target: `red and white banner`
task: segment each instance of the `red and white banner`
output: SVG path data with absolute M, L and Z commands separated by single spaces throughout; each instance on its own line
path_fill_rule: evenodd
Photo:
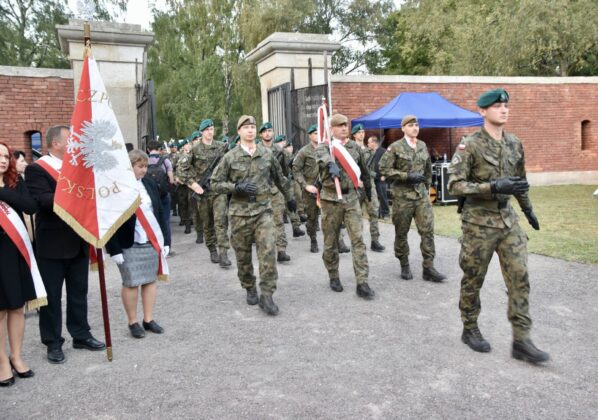
M 74 111 L 71 122 L 71 130 L 61 168 L 54 199 L 54 211 L 85 240 L 96 248 L 102 248 L 116 230 L 135 212 L 141 201 L 136 180 L 127 154 L 124 140 L 95 60 L 89 54 L 84 60 Z
M 331 143 L 332 143 L 332 152 L 335 157 L 336 161 L 340 164 L 351 180 L 355 188 L 359 188 L 358 187 L 359 180 L 361 176 L 361 171 L 359 167 L 353 158 L 343 145 L 339 139 L 333 139 Z
M 26 309 L 29 310 L 41 307 L 47 305 L 47 294 L 37 265 L 27 229 L 25 225 L 15 210 L 5 202 L 0 201 L 0 226 L 11 240 L 18 250 L 29 267 L 33 281 L 36 297 L 35 299 L 26 302 Z
M 164 240 L 162 232 L 158 222 L 153 212 L 146 212 L 140 206 L 135 212 L 136 216 L 143 228 L 154 250 L 158 253 L 159 261 L 158 271 L 157 275 L 160 280 L 168 280 L 169 270 L 164 252 Z

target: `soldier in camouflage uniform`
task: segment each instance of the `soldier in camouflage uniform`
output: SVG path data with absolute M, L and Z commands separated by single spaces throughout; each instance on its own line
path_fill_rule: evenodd
M 292 160 L 293 162 L 292 146 L 287 140 L 285 135 L 277 135 L 274 140 L 274 150 L 278 150 L 278 153 L 275 152 L 275 157 L 277 157 L 285 175 L 289 180 L 293 197 L 297 201 L 295 194 L 294 183 L 292 176 Z M 293 231 L 293 237 L 300 237 L 305 235 L 305 233 L 301 228 L 301 221 L 297 212 L 292 212 L 285 208 L 284 214 L 290 219 Z
M 305 222 L 307 218 L 305 214 L 305 207 L 303 201 L 303 196 L 301 188 L 298 182 L 294 179 L 293 165 L 295 158 L 297 154 L 294 150 L 294 147 L 290 139 L 287 139 L 286 143 L 283 149 L 285 153 L 286 160 L 288 160 L 288 165 L 290 173 L 290 179 L 293 190 L 294 197 L 297 203 L 297 210 L 295 213 L 298 223 L 298 228 L 300 229 L 301 224 Z M 304 236 L 304 232 L 303 234 L 297 236 Z
M 483 128 L 464 138 L 459 145 L 449 168 L 449 193 L 466 200 L 460 204 L 463 235 L 459 263 L 463 272 L 459 305 L 464 326 L 462 341 L 475 351 L 487 352 L 492 349 L 479 330 L 477 320 L 481 309 L 480 292 L 492 255 L 497 253 L 508 292 L 508 318 L 512 325 L 513 335 L 512 357 L 533 363 L 546 362 L 550 356 L 535 347 L 530 338 L 531 321 L 528 298 L 530 289 L 527 265 L 527 236 L 519 225 L 518 218 L 510 202 L 511 196 L 515 197 L 528 221 L 534 229 L 539 230 L 539 222 L 533 211 L 528 194 L 523 147 L 519 139 L 514 135 L 503 130 L 509 115 L 508 101 L 509 97 L 505 89 L 494 89 L 481 95 L 477 102 L 484 120 Z
M 312 124 L 307 131 L 309 138 L 309 143 L 300 149 L 296 156 L 292 167 L 294 178 L 299 184 L 303 193 L 303 200 L 305 205 L 307 216 L 306 228 L 311 241 L 310 250 L 313 254 L 319 252 L 316 233 L 317 231 L 319 209 L 317 205 L 317 194 L 318 190 L 316 186 L 318 179 L 319 172 L 316 160 L 316 148 L 318 144 L 317 131 L 317 124 Z
M 186 186 L 187 200 L 189 210 L 190 218 L 193 222 L 186 225 L 185 234 L 191 233 L 191 225 L 194 226 L 196 233 L 196 244 L 204 244 L 203 224 L 199 212 L 199 207 L 193 197 L 194 192 L 190 189 L 183 183 L 181 184 Z M 201 135 L 200 131 L 194 131 L 187 139 L 188 144 L 185 146 L 186 154 L 190 156 L 192 148 L 197 144 L 200 143 Z M 179 175 L 182 171 L 178 171 Z M 178 176 L 181 180 L 181 175 Z
M 401 278 L 408 280 L 413 278 L 409 263 L 409 256 L 408 233 L 413 219 L 421 238 L 420 247 L 423 258 L 423 279 L 428 281 L 439 282 L 447 278 L 434 268 L 435 247 L 434 240 L 434 216 L 432 207 L 429 197 L 429 187 L 431 183 L 431 160 L 425 143 L 416 137 L 420 130 L 416 116 L 408 115 L 403 118 L 401 127 L 406 137 L 395 142 L 389 147 L 380 160 L 379 167 L 380 172 L 391 184 L 393 196 L 393 223 L 395 227 L 395 238 L 394 251 L 401 264 Z
M 316 149 L 316 157 L 322 188 L 320 197 L 322 212 L 322 229 L 324 237 L 324 249 L 322 257 L 330 279 L 330 288 L 337 292 L 343 292 L 343 287 L 340 281 L 338 268 L 339 262 L 338 241 L 341 225 L 343 221 L 350 237 L 353 253 L 353 265 L 357 285 L 356 292 L 358 296 L 367 299 L 373 299 L 374 293 L 367 283 L 369 271 L 366 248 L 362 236 L 362 220 L 358 194 L 349 176 L 345 170 L 331 159 L 329 145 L 321 142 Z M 361 170 L 361 182 L 369 200 L 371 197 L 371 184 L 370 175 L 362 152 L 355 142 L 349 140 L 348 118 L 343 115 L 335 114 L 330 119 L 330 125 L 333 139 L 341 142 Z M 343 199 L 338 198 L 335 186 L 335 179 L 339 180 Z
M 180 139 L 177 143 L 178 152 L 173 162 L 176 162 L 175 169 L 175 176 L 176 194 L 177 204 L 179 211 L 180 221 L 179 225 L 185 225 L 185 232 L 186 234 L 191 232 L 191 214 L 189 206 L 187 190 L 186 186 L 181 181 L 178 175 L 178 163 L 181 158 L 182 157 L 187 154 L 190 149 L 186 139 Z
M 205 241 L 209 251 L 211 261 L 222 266 L 229 266 L 230 262 L 227 255 L 228 245 L 227 233 L 220 232 L 216 233 L 216 229 L 221 229 L 221 226 L 215 224 L 214 204 L 217 194 L 207 186 L 205 191 L 198 183 L 217 159 L 222 158 L 227 147 L 221 142 L 213 141 L 214 131 L 214 122 L 210 119 L 205 119 L 200 123 L 199 130 L 202 134 L 200 142 L 193 146 L 190 156 L 179 161 L 181 179 L 199 198 L 197 202 L 201 219 L 203 223 Z M 219 243 L 218 239 L 226 241 Z
M 376 189 L 374 183 L 375 175 L 370 166 L 372 151 L 364 144 L 365 132 L 364 128 L 362 124 L 356 124 L 352 129 L 353 139 L 361 149 L 368 166 L 372 181 L 372 199 L 367 201 L 365 195 L 360 193 L 360 204 L 363 212 L 368 213 L 371 241 L 371 250 L 377 252 L 383 252 L 385 248 L 379 241 L 380 234 L 379 229 L 378 215 L 379 213 L 379 204 Z
M 272 217 L 271 196 L 271 183 L 276 184 L 287 200 L 287 205 L 292 211 L 297 207 L 290 195 L 288 179 L 282 174 L 282 169 L 270 151 L 260 144 L 255 145 L 256 125 L 254 117 L 244 115 L 238 120 L 237 129 L 240 136 L 240 144 L 224 156 L 212 177 L 212 188 L 220 194 L 232 194 L 229 209 L 231 232 L 231 241 L 237 260 L 238 276 L 242 286 L 247 292 L 247 302 L 250 306 L 259 303 L 260 308 L 269 315 L 276 315 L 279 310 L 272 298 L 278 277 L 275 256 L 275 229 Z M 261 297 L 258 298 L 252 261 L 252 246 L 255 242 L 259 264 Z

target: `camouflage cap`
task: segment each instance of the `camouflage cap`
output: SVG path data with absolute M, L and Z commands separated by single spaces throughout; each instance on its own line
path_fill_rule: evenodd
M 363 124 L 359 123 L 352 127 L 352 129 L 351 133 L 354 134 L 358 132 L 359 131 L 364 130 L 364 128 Z
M 258 133 L 262 133 L 264 130 L 268 129 L 272 129 L 273 127 L 272 123 L 270 122 L 264 122 L 259 128 Z
M 411 122 L 418 122 L 417 117 L 414 115 L 410 115 L 412 114 L 404 116 L 401 122 L 401 127 L 403 127 Z
M 202 120 L 199 126 L 199 131 L 203 131 L 208 128 L 214 126 L 214 123 L 212 119 L 205 119 L 203 120 Z
M 277 143 L 282 142 L 286 140 L 286 136 L 282 134 L 278 135 L 277 135 L 274 140 L 274 143 Z
M 237 123 L 237 128 L 238 130 L 241 126 L 248 125 L 256 125 L 256 121 L 254 117 L 252 116 L 246 115 L 244 115 L 240 117 Z
M 309 128 L 308 127 L 307 134 L 310 134 L 314 132 L 317 132 L 318 128 L 317 124 L 312 124 Z
M 497 88 L 483 93 L 478 99 L 476 103 L 478 107 L 482 108 L 486 108 L 493 104 L 498 102 L 505 103 L 509 103 L 509 95 L 505 89 L 501 88 Z
M 348 119 L 345 115 L 339 114 L 333 114 L 329 121 L 331 127 L 343 125 L 341 124 L 348 124 Z

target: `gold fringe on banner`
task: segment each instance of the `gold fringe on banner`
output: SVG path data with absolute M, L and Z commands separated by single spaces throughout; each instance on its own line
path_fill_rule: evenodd
M 25 310 L 28 311 L 40 308 L 40 307 L 47 306 L 48 302 L 47 297 L 42 297 L 44 298 L 37 298 L 26 302 L 25 306 Z

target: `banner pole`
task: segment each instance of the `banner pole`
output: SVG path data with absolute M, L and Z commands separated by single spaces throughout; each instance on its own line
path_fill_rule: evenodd
M 96 250 L 97 254 L 100 289 L 104 327 L 106 347 L 107 357 L 108 361 L 112 361 L 113 359 L 109 315 L 107 297 L 105 279 L 104 265 L 102 249 L 98 247 Z

